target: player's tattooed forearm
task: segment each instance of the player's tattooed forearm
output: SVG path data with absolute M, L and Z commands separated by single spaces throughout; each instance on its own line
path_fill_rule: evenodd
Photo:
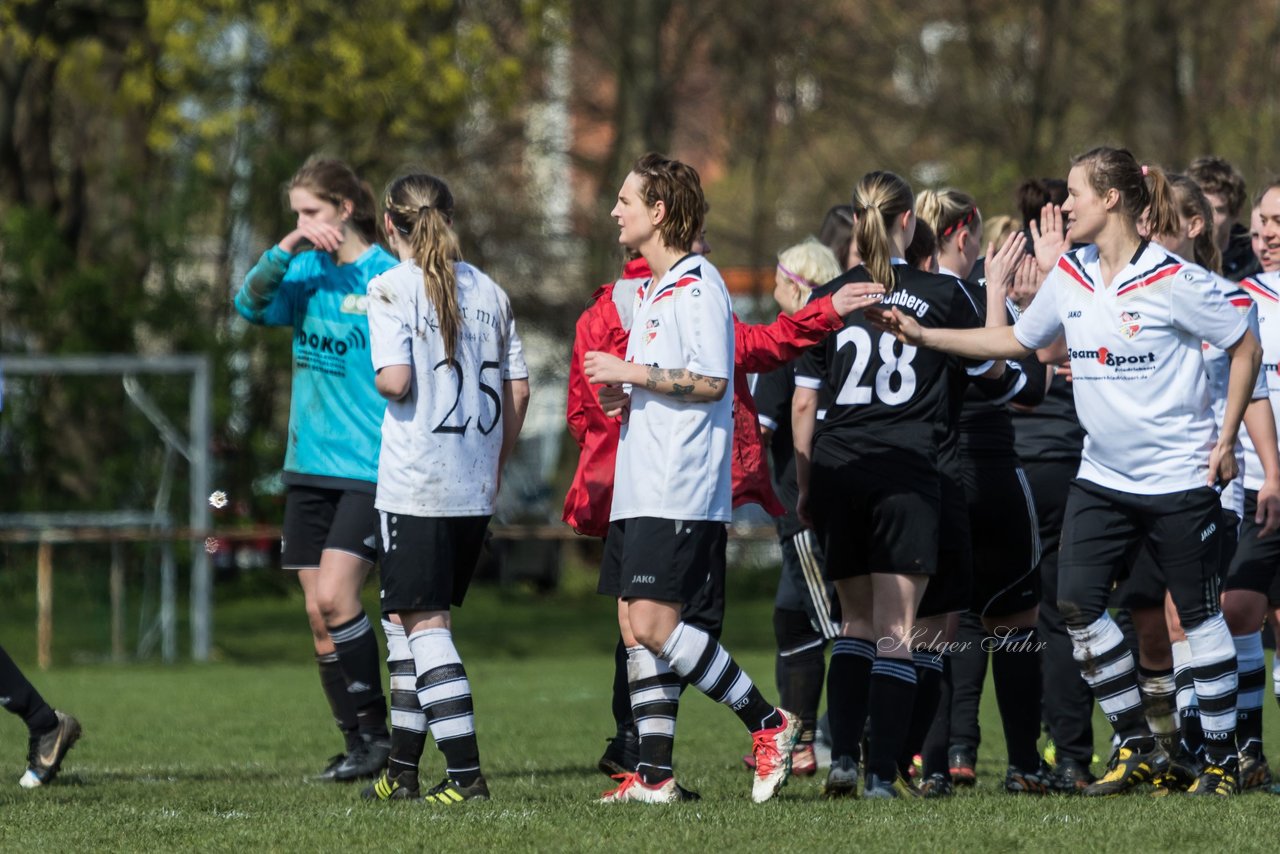
M 726 379 L 706 376 L 683 369 L 662 369 L 650 366 L 647 373 L 645 385 L 647 389 L 656 391 L 664 381 L 672 383 L 672 390 L 665 392 L 669 397 L 682 398 L 695 393 L 700 382 L 713 392 L 719 392 L 727 383 Z

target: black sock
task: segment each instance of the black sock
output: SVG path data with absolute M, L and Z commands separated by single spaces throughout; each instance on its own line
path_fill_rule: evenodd
M 337 653 L 334 652 L 316 656 L 322 687 L 334 718 L 335 723 L 343 735 L 346 749 L 349 753 L 360 742 L 357 713 L 353 699 L 347 690 L 347 682 L 340 666 Z
M 813 629 L 806 614 L 802 611 L 775 609 L 774 614 L 775 637 L 777 641 L 776 678 L 781 706 L 797 715 L 801 722 L 800 743 L 813 743 L 818 709 L 825 677 L 825 638 Z
M 330 632 L 347 685 L 347 690 L 356 709 L 359 729 L 362 735 L 374 738 L 387 738 L 387 706 L 381 687 L 381 672 L 376 634 L 366 615 L 362 613 L 357 617 L 339 626 L 330 627 Z
M 898 774 L 898 758 L 901 754 L 912 716 L 916 690 L 916 672 L 910 661 L 899 659 L 877 658 L 871 669 L 868 709 L 872 734 L 866 768 L 868 774 L 875 774 L 881 781 L 891 783 Z
M 827 676 L 828 712 L 832 745 L 832 757 L 848 756 L 857 761 L 862 759 L 861 743 L 867 715 L 871 668 L 875 659 L 875 646 L 871 641 L 859 638 L 840 637 L 834 641 Z
M 6 709 L 24 720 L 32 736 L 44 735 L 57 727 L 57 719 L 52 708 L 48 705 L 36 689 L 26 678 L 4 649 L 0 646 L 0 696 Z
M 952 657 L 949 653 L 942 656 L 942 670 L 937 707 L 934 718 L 920 751 L 922 758 L 922 772 L 926 776 L 939 772 L 945 776 L 949 774 L 949 758 L 948 753 L 951 741 L 951 720 L 953 691 L 951 669 Z
M 906 779 L 916 753 L 922 753 L 925 740 L 934 722 L 940 702 L 943 663 L 941 655 L 927 651 L 915 651 L 911 661 L 916 675 L 916 687 L 914 703 L 898 763 L 899 769 Z
M 1041 759 L 1037 748 L 1041 718 L 1041 663 L 1036 628 L 1016 628 L 1003 637 L 993 637 L 988 643 L 992 656 L 992 675 L 1006 743 L 1009 764 L 1024 772 L 1033 773 L 1039 769 Z
M 614 664 L 615 664 L 611 703 L 611 708 L 616 728 L 616 732 L 620 735 L 629 729 L 633 729 L 635 724 L 628 681 L 628 652 L 620 636 L 615 649 Z

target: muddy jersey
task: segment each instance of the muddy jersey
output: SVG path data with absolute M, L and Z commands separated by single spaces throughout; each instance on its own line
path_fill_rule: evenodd
M 1225 350 L 1238 342 L 1248 328 L 1248 320 L 1232 306 L 1216 276 L 1145 241 L 1109 285 L 1103 285 L 1097 248 L 1091 245 L 1064 254 L 1012 331 L 1019 342 L 1029 349 L 1043 348 L 1065 333 L 1078 415 L 1086 433 L 1079 478 L 1116 490 L 1139 494 L 1160 494 L 1191 490 L 1206 483 L 1209 455 L 1218 434 L 1202 352 L 1202 341 Z
M 422 269 L 408 260 L 373 280 L 369 287 L 369 320 L 373 370 L 402 364 L 412 367 L 410 389 L 402 399 L 388 402 L 382 424 L 376 505 L 379 510 L 422 517 L 457 517 L 493 514 L 502 439 L 504 381 L 528 378 L 528 373 L 510 304 L 504 291 L 480 270 L 460 261 L 455 265 L 457 296 L 461 321 L 452 358 L 446 351 L 436 310 L 424 290 Z

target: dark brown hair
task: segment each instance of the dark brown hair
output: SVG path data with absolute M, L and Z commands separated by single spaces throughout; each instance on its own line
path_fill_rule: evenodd
M 697 171 L 691 166 L 656 153 L 648 153 L 637 160 L 631 170 L 642 180 L 642 200 L 651 208 L 661 200 L 665 208 L 665 217 L 658 227 L 663 243 L 672 249 L 689 251 L 695 241 L 703 232 L 707 206 Z
M 313 157 L 307 160 L 286 185 L 286 190 L 303 189 L 340 209 L 346 200 L 352 203 L 351 224 L 367 243 L 377 243 L 378 235 L 375 199 L 371 188 L 342 160 Z
M 931 259 L 938 250 L 938 243 L 934 231 L 924 219 L 917 217 L 916 226 L 912 240 L 905 250 L 905 259 L 908 265 L 916 269 L 923 269 L 920 262 L 926 259 Z
M 1246 186 L 1242 174 L 1225 159 L 1215 156 L 1203 156 L 1192 161 L 1187 171 L 1190 178 L 1198 184 L 1204 193 L 1222 196 L 1227 205 L 1229 217 L 1235 220 L 1246 201 Z

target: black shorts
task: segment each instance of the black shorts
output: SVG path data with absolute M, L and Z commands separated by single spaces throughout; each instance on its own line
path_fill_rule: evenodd
M 1219 611 L 1218 592 L 1224 522 L 1219 494 L 1206 486 L 1170 494 L 1146 495 L 1121 492 L 1076 478 L 1070 487 L 1066 507 L 1060 555 L 1058 605 L 1069 627 L 1077 628 L 1093 623 L 1106 610 L 1113 585 L 1121 578 L 1144 544 L 1151 549 L 1154 564 L 1160 568 L 1185 629 L 1194 628 Z
M 917 611 L 917 617 L 924 618 L 965 611 L 969 608 L 972 592 L 974 568 L 970 527 L 964 489 L 960 479 L 958 462 L 943 465 L 939 471 L 940 499 L 940 534 L 937 570 L 928 583 Z
M 378 541 L 381 573 L 381 609 L 383 613 L 415 611 L 443 611 L 462 604 L 484 545 L 489 516 L 447 517 L 420 517 L 381 511 Z
M 1138 550 L 1117 584 L 1111 601 L 1114 607 L 1136 610 L 1163 608 L 1166 594 L 1167 582 L 1164 573 L 1156 562 L 1149 547 L 1144 543 Z M 1223 520 L 1218 572 L 1219 589 L 1223 589 L 1236 549 L 1237 536 L 1240 529 L 1239 521 L 1234 512 L 1222 509 Z
M 961 470 L 968 508 L 974 568 L 972 594 L 968 609 L 981 617 L 1001 617 L 1018 613 L 1036 606 L 1040 601 L 1041 585 L 1038 567 L 1040 556 L 1039 526 L 1031 490 L 1023 471 L 1015 465 L 984 464 L 976 465 L 967 462 Z
M 803 530 L 795 535 L 781 538 L 782 566 L 775 601 L 775 609 L 805 612 L 812 624 L 823 637 L 830 639 L 839 635 L 838 627 L 833 621 L 833 608 L 836 598 L 832 585 L 823 577 L 823 556 L 813 531 Z
M 606 538 L 598 588 L 599 593 L 621 599 L 643 599 L 684 604 L 692 603 L 717 570 L 723 577 L 728 530 L 723 522 L 703 520 L 676 520 L 653 517 L 637 517 L 611 522 Z
M 1244 590 L 1266 594 L 1270 605 L 1280 604 L 1280 531 L 1260 540 L 1257 535 L 1261 527 L 1255 521 L 1257 509 L 1257 491 L 1245 490 L 1244 518 L 1240 530 L 1239 543 L 1228 571 L 1224 590 Z
M 940 517 L 940 490 L 938 472 L 925 457 L 906 452 L 857 458 L 835 467 L 814 463 L 809 505 L 826 559 L 826 577 L 833 581 L 875 573 L 903 574 L 933 576 L 937 570 Z
M 282 568 L 292 570 L 318 568 L 323 550 L 331 549 L 347 553 L 372 563 L 378 556 L 376 537 L 378 522 L 373 495 L 362 492 L 295 485 L 287 488 L 282 538 Z

